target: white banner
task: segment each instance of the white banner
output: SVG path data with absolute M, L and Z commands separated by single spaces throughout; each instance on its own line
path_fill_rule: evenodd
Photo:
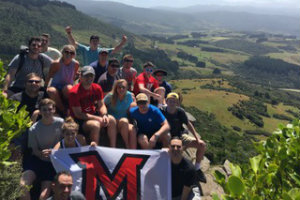
M 86 147 L 61 149 L 52 152 L 51 160 L 56 171 L 70 171 L 73 177 L 74 183 L 73 189 L 79 190 L 85 195 L 87 200 L 112 199 L 139 200 L 171 200 L 171 173 L 170 160 L 167 152 L 160 150 L 132 150 L 101 147 L 96 147 L 84 146 Z

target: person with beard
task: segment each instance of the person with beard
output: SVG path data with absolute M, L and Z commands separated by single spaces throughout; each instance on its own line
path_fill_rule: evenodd
M 36 73 L 39 77 L 46 78 L 44 73 L 45 69 L 49 69 L 50 65 L 51 65 L 52 59 L 46 55 L 41 53 L 41 39 L 38 37 L 32 37 L 28 43 L 28 53 L 21 53 L 15 56 L 8 66 L 9 68 L 3 86 L 3 96 L 9 97 L 16 93 L 24 91 L 24 88 L 26 84 L 26 76 L 30 73 Z
M 132 55 L 130 54 L 126 54 L 123 58 L 123 64 L 119 71 L 120 77 L 121 78 L 126 80 L 128 84 L 128 89 L 131 93 L 133 90 L 133 88 L 135 81 L 137 73 L 136 69 L 134 67 L 133 69 L 133 64 L 134 60 Z

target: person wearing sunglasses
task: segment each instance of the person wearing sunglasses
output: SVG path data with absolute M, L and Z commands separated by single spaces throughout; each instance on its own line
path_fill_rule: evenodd
M 159 109 L 159 108 L 149 104 L 148 96 L 144 93 L 139 93 L 136 97 L 137 107 L 131 108 L 129 112 L 131 121 L 132 121 L 136 124 L 137 134 L 137 141 L 142 149 L 152 149 L 156 147 L 158 142 L 162 143 L 163 147 L 167 147 L 169 143 L 170 135 L 168 134 L 170 127 L 166 119 Z
M 50 66 L 52 61 L 52 59 L 46 55 L 41 53 L 41 39 L 38 37 L 32 37 L 28 42 L 28 52 L 26 49 L 14 57 L 8 66 L 9 68 L 3 86 L 3 96 L 9 97 L 16 93 L 24 91 L 26 83 L 26 76 L 30 73 L 34 72 L 44 79 L 45 77 L 45 73 Z
M 104 96 L 109 92 L 112 90 L 113 85 L 115 81 L 120 79 L 119 74 L 118 74 L 120 66 L 119 61 L 115 58 L 111 58 L 108 63 L 108 66 L 107 71 L 100 76 L 97 82 L 101 87 L 104 93 Z
M 133 91 L 135 95 L 139 94 L 140 93 L 145 93 L 149 98 L 152 97 L 153 99 L 158 101 L 158 105 L 161 106 L 164 104 L 165 104 L 165 97 L 164 99 L 165 94 L 165 90 L 163 87 L 159 87 L 158 81 L 152 76 L 154 65 L 152 62 L 146 62 L 143 67 L 144 67 L 144 71 L 140 74 L 137 77 L 134 85 L 134 89 Z
M 154 70 L 153 74 L 156 79 L 158 82 L 160 87 L 166 88 L 165 89 L 165 98 L 166 98 L 168 94 L 172 91 L 172 86 L 165 80 L 163 79 L 167 76 L 167 72 L 165 70 L 159 69 L 155 69 L 157 70 Z
M 132 94 L 132 93 L 127 90 L 128 86 L 127 82 L 124 78 L 119 80 L 115 81 L 112 91 L 105 96 L 104 101 L 105 104 L 108 110 L 108 114 L 112 115 L 116 120 L 117 129 L 118 131 L 121 135 L 125 144 L 126 149 L 136 149 L 136 132 L 132 124 L 129 123 L 128 117 L 128 113 L 130 108 L 136 106 L 135 100 L 133 99 Z
M 48 75 L 44 84 L 47 86 L 52 78 L 51 86 L 47 88 L 47 92 L 50 98 L 54 100 L 56 103 L 58 111 L 62 114 L 67 114 L 67 106 L 65 105 L 68 99 L 69 91 L 72 87 L 75 79 L 77 75 L 79 67 L 79 62 L 74 59 L 76 55 L 74 46 L 70 45 L 65 45 L 62 50 L 62 57 L 58 60 L 54 61 L 51 65 Z
M 83 65 L 89 65 L 93 62 L 97 60 L 99 52 L 104 48 L 101 47 L 99 47 L 100 41 L 100 40 L 99 36 L 95 35 L 91 35 L 90 38 L 90 45 L 88 46 L 86 46 L 80 43 L 75 40 L 72 34 L 72 28 L 71 26 L 67 26 L 65 29 L 68 38 L 69 44 L 73 45 L 78 51 L 79 54 L 82 55 L 83 59 Z M 127 40 L 127 36 L 125 35 L 123 35 L 121 41 L 118 45 L 113 48 L 106 48 L 109 52 L 109 54 L 113 54 L 121 50 L 124 45 L 126 44 Z
M 50 34 L 46 33 L 43 33 L 41 36 L 41 43 L 42 49 L 41 47 L 41 52 L 45 54 L 54 60 L 55 60 L 59 59 L 62 55 L 60 51 L 55 48 L 49 46 L 50 44 Z
M 132 55 L 131 54 L 128 54 L 124 55 L 122 63 L 123 64 L 119 71 L 120 77 L 121 78 L 126 80 L 128 84 L 128 90 L 132 92 L 136 77 L 137 73 L 136 69 L 134 67 L 133 69 L 133 64 L 134 60 Z

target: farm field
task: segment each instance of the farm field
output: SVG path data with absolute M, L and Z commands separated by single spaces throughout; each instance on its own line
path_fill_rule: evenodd
M 217 85 L 220 79 L 193 79 L 191 80 L 184 80 L 170 81 L 170 83 L 176 87 L 175 91 L 180 92 L 183 96 L 183 105 L 187 107 L 193 106 L 199 109 L 199 110 L 214 114 L 219 122 L 232 130 L 232 126 L 236 126 L 244 130 L 261 130 L 269 132 L 274 132 L 279 124 L 286 124 L 289 122 L 286 120 L 280 120 L 273 117 L 272 118 L 273 114 L 283 114 L 292 118 L 294 117 L 285 111 L 289 109 L 296 112 L 299 110 L 297 108 L 290 106 L 286 106 L 281 103 L 275 106 L 270 104 L 266 104 L 268 112 L 271 118 L 263 117 L 264 124 L 265 124 L 263 128 L 260 128 L 254 125 L 247 119 L 242 120 L 234 116 L 227 108 L 237 103 L 242 100 L 249 100 L 249 97 L 244 95 L 220 90 L 206 89 L 199 88 L 200 86 L 208 84 L 212 84 Z M 227 81 L 222 81 L 222 88 L 231 88 Z

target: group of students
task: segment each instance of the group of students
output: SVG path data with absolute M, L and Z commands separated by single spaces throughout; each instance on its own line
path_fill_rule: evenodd
M 199 166 L 205 151 L 205 142 L 200 137 L 184 111 L 180 106 L 180 97 L 177 93 L 171 92 L 171 86 L 162 78 L 168 74 L 163 70 L 155 70 L 153 62 L 146 62 L 143 66 L 143 72 L 138 75 L 136 70 L 132 67 L 134 60 L 132 55 L 128 54 L 123 57 L 122 64 L 115 58 L 107 59 L 111 55 L 119 51 L 127 41 L 127 37 L 123 35 L 121 43 L 114 48 L 99 48 L 99 37 L 94 35 L 90 36 L 90 46 L 86 46 L 77 42 L 72 35 L 72 27 L 66 26 L 66 32 L 70 44 L 63 46 L 61 52 L 49 47 L 50 35 L 44 34 L 40 37 L 33 37 L 29 40 L 27 53 L 15 56 L 9 65 L 9 69 L 5 79 L 3 94 L 9 98 L 20 102 L 19 108 L 26 105 L 33 124 L 26 133 L 19 138 L 14 139 L 11 148 L 16 150 L 19 145 L 23 150 L 23 154 L 28 147 L 33 151 L 29 154 L 24 154 L 23 161 L 23 167 L 24 171 L 21 178 L 21 185 L 25 187 L 33 184 L 38 179 L 41 183 L 40 199 L 47 199 L 51 194 L 51 181 L 55 175 L 55 171 L 49 159 L 52 149 L 57 149 L 73 147 L 78 147 L 89 144 L 95 146 L 101 143 L 103 134 L 107 134 L 110 148 L 120 147 L 131 149 L 150 149 L 166 147 L 171 148 L 169 141 L 180 140 L 185 148 L 196 148 L 195 176 L 199 176 L 201 181 L 205 181 L 205 177 Z M 76 52 L 83 56 L 83 66 L 76 59 Z M 24 195 L 19 199 L 31 199 L 29 191 L 25 190 Z M 120 134 L 124 145 L 117 146 L 118 133 Z M 193 137 L 187 135 L 188 130 L 192 133 Z M 175 195 L 181 195 L 182 191 L 177 191 Z M 177 186 L 183 183 L 172 183 Z M 179 145 L 175 145 L 177 150 Z

